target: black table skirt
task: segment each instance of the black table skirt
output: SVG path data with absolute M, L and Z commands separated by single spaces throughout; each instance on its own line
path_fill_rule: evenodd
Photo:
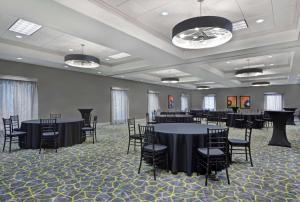
M 241 116 L 246 120 L 244 121 L 249 121 L 253 122 L 253 128 L 258 129 L 259 129 L 263 128 L 264 124 L 263 122 L 258 122 L 254 120 L 258 119 L 262 119 L 263 117 L 263 115 L 261 114 L 242 114 L 228 113 L 227 116 L 228 120 L 226 125 L 229 127 L 240 127 L 236 122 L 235 120 L 237 116 Z
M 156 133 L 159 140 L 160 144 L 166 145 L 168 147 L 169 161 L 169 168 L 173 173 L 182 172 L 186 172 L 190 176 L 194 172 L 196 172 L 197 148 L 202 147 L 206 147 L 207 138 L 207 127 L 218 129 L 222 128 L 214 125 L 208 125 L 188 123 L 166 123 L 164 124 L 156 124 L 155 127 Z M 156 132 L 161 130 L 156 130 L 162 126 L 166 128 L 170 127 L 170 133 L 162 132 Z M 174 130 L 178 126 L 182 127 L 184 132 L 178 131 L 179 135 L 175 133 Z M 197 134 L 196 130 L 200 132 Z M 183 132 L 185 134 L 179 134 Z
M 63 119 L 57 121 L 59 134 L 58 143 L 59 147 L 66 147 L 81 143 L 84 141 L 81 137 L 81 129 L 84 125 L 84 121 L 81 119 Z M 19 146 L 21 146 L 21 148 L 31 149 L 35 149 L 39 148 L 40 144 L 40 127 L 39 120 L 30 120 L 32 121 L 28 121 L 22 122 L 21 126 L 21 130 L 27 132 L 27 134 L 23 144 Z

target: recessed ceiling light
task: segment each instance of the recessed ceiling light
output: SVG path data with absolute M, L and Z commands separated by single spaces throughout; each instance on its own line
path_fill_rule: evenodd
M 99 71 L 96 73 L 100 74 L 103 73 Z
M 201 90 L 210 89 L 210 87 L 208 86 L 196 86 L 197 89 Z
M 225 63 L 229 64 L 232 62 L 228 61 Z
M 70 67 L 66 65 L 63 67 L 68 68 Z
M 245 69 L 237 70 L 235 74 L 236 77 L 241 77 L 239 78 L 246 77 L 253 77 L 258 76 L 263 74 L 263 70 L 259 68 L 248 68 L 250 69 Z
M 9 29 L 9 31 L 12 31 L 20 34 L 29 35 L 27 36 L 31 35 L 40 29 L 42 26 L 22 19 L 18 19 Z
M 256 20 L 256 23 L 259 24 L 264 22 L 264 19 L 260 19 Z
M 15 37 L 20 39 L 24 37 L 20 35 L 15 35 L 17 36 Z
M 69 51 L 71 52 L 75 51 L 71 48 L 69 48 Z
M 272 58 L 274 56 L 270 55 L 269 54 L 268 58 Z
M 18 60 L 22 60 L 24 58 L 20 57 L 15 58 Z
M 266 81 L 263 81 L 259 82 L 254 82 L 250 85 L 255 86 L 269 86 L 270 84 L 270 82 Z
M 110 58 L 115 59 L 119 59 L 131 56 L 130 54 L 122 52 L 122 53 L 117 54 L 109 56 Z
M 274 64 L 270 64 L 270 66 L 274 66 Z
M 248 27 L 247 22 L 245 20 L 241 20 L 241 21 L 234 22 L 232 25 L 233 29 L 233 31 L 239 31 L 237 30 L 247 29 Z
M 178 83 L 179 82 L 179 78 L 175 77 L 169 77 L 165 78 L 162 78 L 161 81 L 163 83 Z
M 123 78 L 126 77 L 122 75 L 119 77 Z
M 107 58 L 104 60 L 108 61 L 111 59 Z
M 166 16 L 170 14 L 169 13 L 165 11 L 164 10 L 161 14 L 162 16 Z

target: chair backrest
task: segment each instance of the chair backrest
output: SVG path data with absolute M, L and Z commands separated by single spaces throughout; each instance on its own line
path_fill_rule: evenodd
M 93 121 L 93 129 L 96 129 L 97 125 L 97 123 L 98 117 L 96 116 L 94 116 Z
M 12 127 L 12 132 L 14 129 L 18 129 L 19 127 L 19 116 L 17 115 L 13 115 L 15 116 L 10 116 Z
M 148 145 L 153 145 L 153 152 L 154 150 L 154 145 L 156 142 L 156 135 L 154 131 L 154 126 L 148 125 L 143 126 L 139 124 L 138 123 L 139 130 L 139 134 L 142 139 L 142 147 Z
M 208 127 L 207 132 L 208 136 L 207 149 L 207 153 L 209 156 L 210 149 L 219 149 L 223 151 L 225 156 L 228 152 L 228 134 L 229 130 L 228 128 L 222 129 L 209 129 Z
M 245 140 L 248 141 L 249 141 L 249 144 L 251 142 L 251 138 L 253 125 L 253 122 L 249 121 L 247 121 L 245 131 Z
M 128 126 L 128 130 L 129 136 L 136 134 L 136 130 L 135 126 L 136 128 L 135 122 L 135 118 L 132 118 L 127 120 Z
M 41 134 L 45 132 L 53 132 L 57 131 L 57 123 L 56 119 L 40 119 L 40 128 Z
M 61 118 L 61 114 L 52 114 L 51 112 L 50 117 L 50 119 L 57 119 Z
M 12 122 L 10 118 L 8 119 L 3 118 L 4 135 L 7 136 L 5 135 L 10 135 L 12 132 Z

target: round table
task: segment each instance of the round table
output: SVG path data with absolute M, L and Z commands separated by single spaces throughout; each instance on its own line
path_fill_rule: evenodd
M 58 143 L 59 147 L 66 147 L 81 143 L 84 141 L 81 137 L 81 128 L 82 128 L 84 124 L 84 120 L 82 119 L 74 119 L 68 118 L 70 119 L 57 119 L 58 130 L 59 134 L 59 138 Z M 22 131 L 26 131 L 27 133 L 24 144 L 20 146 L 23 148 L 30 149 L 35 149 L 39 148 L 40 144 L 40 120 L 29 120 L 27 121 L 23 121 L 21 124 L 21 129 Z
M 261 119 L 262 121 L 263 115 L 260 113 L 245 113 L 241 114 L 235 113 L 228 113 L 227 116 L 228 117 L 227 126 L 232 127 L 236 127 L 238 126 L 235 120 L 236 118 L 237 117 L 245 119 L 245 121 L 249 121 L 253 122 L 253 128 L 258 129 L 263 128 L 263 122 L 258 122 L 254 121 L 257 119 Z
M 163 123 L 154 125 L 154 130 L 156 133 L 160 144 L 164 144 L 168 147 L 169 157 L 169 163 L 170 169 L 172 173 L 176 173 L 181 171 L 185 172 L 190 176 L 194 170 L 196 172 L 196 161 L 197 155 L 195 152 L 197 148 L 206 146 L 207 138 L 207 129 L 222 129 L 220 126 L 191 123 Z
M 189 123 L 193 122 L 193 116 L 191 115 L 183 115 L 178 114 L 174 115 L 159 115 L 155 116 L 155 121 L 158 123 Z
M 296 125 L 294 121 L 294 114 L 297 109 L 298 108 L 291 108 L 286 107 L 282 108 L 286 111 L 290 111 L 293 112 L 292 116 L 289 117 L 286 124 L 289 125 Z
M 273 134 L 271 139 L 269 143 L 269 145 L 277 146 L 290 147 L 291 147 L 291 143 L 288 141 L 286 133 L 286 123 L 290 116 L 294 114 L 294 112 L 290 111 L 265 111 L 271 118 L 273 122 Z

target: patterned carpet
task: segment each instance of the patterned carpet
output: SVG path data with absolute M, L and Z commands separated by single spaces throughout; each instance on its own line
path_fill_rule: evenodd
M 137 174 L 140 152 L 131 150 L 129 155 L 126 155 L 127 143 L 127 128 L 123 125 L 98 128 L 98 144 L 93 144 L 90 138 L 83 144 L 67 148 L 59 148 L 57 155 L 54 150 L 45 150 L 40 156 L 37 150 L 16 150 L 10 154 L 6 152 L 0 152 L 0 201 L 206 201 L 300 201 L 300 125 L 287 127 L 289 141 L 292 143 L 292 148 L 275 147 L 267 145 L 273 129 L 253 130 L 252 150 L 254 163 L 254 167 L 251 167 L 249 162 L 245 162 L 244 156 L 234 156 L 235 163 L 230 166 L 229 171 L 231 185 L 227 184 L 225 171 L 218 173 L 219 181 L 209 180 L 208 188 L 204 186 L 205 177 L 194 175 L 190 177 L 183 173 L 175 175 L 159 170 L 157 180 L 154 181 L 150 167 L 143 165 L 141 175 Z M 230 128 L 230 137 L 243 137 L 243 130 Z M 3 140 L 1 136 L 1 147 Z

